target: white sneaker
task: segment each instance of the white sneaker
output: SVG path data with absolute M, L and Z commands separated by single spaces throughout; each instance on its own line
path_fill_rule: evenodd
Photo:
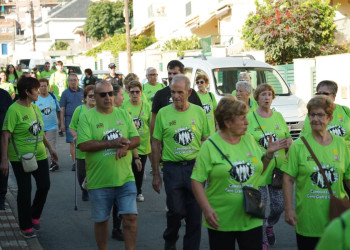
M 142 194 L 138 194 L 136 198 L 137 202 L 144 202 L 144 198 Z

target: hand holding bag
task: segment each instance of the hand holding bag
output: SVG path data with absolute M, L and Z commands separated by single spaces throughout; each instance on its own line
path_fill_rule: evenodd
M 327 186 L 330 196 L 329 219 L 332 220 L 338 217 L 344 212 L 349 209 L 350 209 L 350 204 L 349 200 L 346 196 L 342 199 L 335 197 L 332 190 L 321 164 L 312 150 L 310 146 L 306 140 L 304 136 L 300 137 L 307 148 L 312 157 L 316 163 L 323 177 L 323 179 Z
M 252 187 L 244 186 L 243 187 L 241 181 L 240 183 L 242 188 L 243 196 L 244 209 L 246 213 L 252 216 L 263 219 L 265 218 L 265 208 L 262 201 L 260 191 Z M 208 139 L 215 147 L 226 160 L 229 163 L 231 167 L 235 167 L 233 165 L 227 157 L 218 147 L 210 138 Z
M 38 142 L 38 139 L 39 131 L 36 136 L 36 140 L 34 153 L 27 153 L 20 156 L 17 148 L 15 143 L 13 135 L 11 137 L 12 143 L 14 147 L 16 153 L 22 164 L 25 173 L 26 172 L 32 172 L 36 170 L 37 170 L 38 167 L 36 159 L 36 155 Z M 37 123 L 39 123 L 38 115 L 37 114 L 35 110 L 34 106 L 32 106 L 35 113 L 37 119 Z

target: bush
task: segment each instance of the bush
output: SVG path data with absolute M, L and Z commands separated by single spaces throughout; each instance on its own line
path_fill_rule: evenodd
M 176 39 L 178 38 L 174 38 L 165 42 L 162 47 L 162 51 L 168 51 L 175 50 L 177 51 L 177 55 L 179 56 L 183 55 L 185 50 L 190 50 L 201 49 L 200 41 L 197 36 L 192 36 L 190 37 L 182 38 Z
M 60 41 L 56 41 L 50 48 L 49 50 L 51 51 L 62 50 L 67 50 L 69 46 L 69 43 Z

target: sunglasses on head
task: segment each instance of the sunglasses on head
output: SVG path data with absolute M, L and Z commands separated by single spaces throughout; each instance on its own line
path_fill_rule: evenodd
M 111 98 L 113 95 L 113 91 L 109 91 L 111 92 L 100 92 L 95 94 L 97 94 L 102 98 L 106 97 L 107 95 L 108 94 Z
M 205 81 L 203 80 L 198 80 L 200 81 L 196 81 L 196 84 L 205 84 Z

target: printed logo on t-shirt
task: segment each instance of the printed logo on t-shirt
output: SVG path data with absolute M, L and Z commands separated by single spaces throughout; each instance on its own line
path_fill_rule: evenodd
M 28 115 L 26 115 L 22 117 L 22 121 L 24 121 L 29 119 Z
M 259 140 L 259 144 L 266 149 L 267 149 L 270 135 L 272 136 L 272 140 L 273 142 L 276 141 L 277 136 L 274 132 L 273 134 L 269 132 L 266 132 L 264 136 L 263 134 L 263 137 Z
M 103 136 L 102 140 L 112 140 L 116 139 L 120 137 L 122 137 L 122 135 L 120 131 L 121 130 L 114 129 L 110 129 L 112 130 L 108 130 L 104 132 L 104 136 Z
M 45 108 L 41 110 L 41 113 L 44 115 L 48 115 L 52 112 L 52 108 L 50 107 L 45 107 Z
M 175 134 L 173 137 L 173 138 L 177 144 L 179 144 L 183 146 L 186 146 L 190 144 L 194 138 L 195 135 L 194 134 L 190 128 L 189 130 L 186 126 L 185 128 L 180 128 L 177 130 L 175 130 Z
M 345 136 L 346 132 L 346 130 L 340 125 L 333 125 L 327 128 L 327 130 L 331 133 L 338 136 Z
M 251 176 L 255 173 L 255 169 L 251 164 L 250 162 L 240 161 L 238 161 L 233 163 L 233 168 L 232 166 L 229 172 L 231 177 L 238 182 L 244 182 L 248 181 Z
M 212 108 L 210 104 L 204 104 L 202 105 L 204 110 L 206 113 L 207 115 L 212 109 Z
M 172 97 L 169 97 L 168 101 L 169 105 L 171 103 L 173 103 L 173 101 Z
M 143 125 L 143 121 L 139 118 L 133 118 L 133 121 L 135 125 L 136 129 L 138 129 L 142 127 Z
M 313 185 L 317 185 L 319 187 L 323 189 L 327 188 L 327 186 L 321 173 L 318 168 L 319 167 L 314 167 L 315 171 L 315 172 L 310 175 L 310 177 L 313 183 Z M 322 164 L 322 167 L 325 173 L 327 179 L 330 184 L 331 185 L 336 182 L 338 181 L 338 173 L 335 173 L 336 169 L 327 165 L 326 166 Z
M 29 132 L 35 136 L 37 136 L 43 128 L 41 124 L 37 121 L 36 120 L 34 121 L 31 123 L 30 122 Z

